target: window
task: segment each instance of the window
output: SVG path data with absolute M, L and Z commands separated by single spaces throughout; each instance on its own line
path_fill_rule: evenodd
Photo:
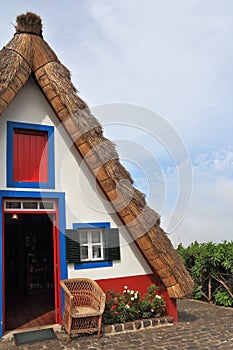
M 43 132 L 28 130 L 18 129 L 14 129 L 13 134 L 13 181 L 16 182 L 22 181 L 23 182 L 48 182 L 48 151 L 47 146 L 48 136 L 47 132 Z
M 50 211 L 55 211 L 56 207 L 55 201 L 47 200 L 42 200 L 44 201 L 38 200 L 25 200 L 27 199 L 21 200 L 15 200 L 7 199 L 5 200 L 4 201 L 4 210 L 8 212 L 23 211 L 33 210 L 34 211 L 45 211 L 43 210 Z
M 52 126 L 48 126 L 32 124 L 8 122 L 7 127 L 7 186 L 12 187 L 33 187 L 54 188 L 54 141 L 53 137 L 54 129 Z
M 95 224 L 97 226 L 91 226 L 90 223 L 86 229 L 83 225 L 74 224 L 73 226 L 78 228 L 66 230 L 66 257 L 67 263 L 74 263 L 76 269 L 86 268 L 103 267 L 112 266 L 112 260 L 120 260 L 119 234 L 119 230 L 117 228 L 101 227 L 99 223 Z
M 102 231 L 101 229 L 95 230 L 96 229 L 90 230 L 85 230 L 85 229 L 79 231 L 80 246 L 80 262 L 87 261 L 103 260 L 103 238 Z

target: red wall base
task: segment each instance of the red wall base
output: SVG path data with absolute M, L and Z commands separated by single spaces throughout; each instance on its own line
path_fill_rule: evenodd
M 117 293 L 122 293 L 124 289 L 124 286 L 126 286 L 130 289 L 132 289 L 140 292 L 141 295 L 147 293 L 147 288 L 153 283 L 160 288 L 159 293 L 164 299 L 166 303 L 166 312 L 168 316 L 172 316 L 174 318 L 174 322 L 178 322 L 178 316 L 176 303 L 176 299 L 170 299 L 168 293 L 163 285 L 161 285 L 154 275 L 142 275 L 138 276 L 134 276 L 108 279 L 96 280 L 96 281 L 106 293 L 107 289 L 111 291 L 113 290 Z

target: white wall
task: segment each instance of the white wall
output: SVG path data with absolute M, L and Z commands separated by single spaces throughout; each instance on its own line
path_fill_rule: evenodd
M 55 143 L 55 189 L 45 189 L 42 191 L 56 191 L 65 192 L 66 204 L 66 228 L 72 228 L 72 223 L 77 222 L 110 222 L 112 227 L 120 227 L 121 223 L 117 217 L 112 211 L 109 204 L 96 187 L 95 181 L 93 177 L 86 168 L 79 155 L 72 144 L 68 136 L 36 84 L 32 78 L 28 83 L 22 88 L 16 97 L 7 108 L 0 119 L 0 161 L 2 165 L 0 175 L 0 190 L 7 189 L 6 184 L 6 125 L 7 121 L 23 122 L 36 124 L 51 125 L 55 127 L 54 137 Z M 72 265 L 68 266 L 69 277 L 83 276 L 100 279 L 126 276 L 140 275 L 152 272 L 149 267 L 133 242 L 131 242 L 128 234 L 123 226 L 120 230 L 121 262 L 114 262 L 112 268 L 106 268 L 82 270 L 74 270 Z M 31 191 L 32 189 L 23 188 L 19 190 Z M 40 191 L 40 189 L 34 189 L 32 191 Z

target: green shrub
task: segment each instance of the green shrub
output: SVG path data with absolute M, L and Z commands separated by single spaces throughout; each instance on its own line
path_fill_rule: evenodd
M 224 241 L 223 243 L 215 244 L 211 242 L 205 243 L 199 243 L 195 242 L 186 248 L 184 248 L 181 243 L 176 251 L 180 254 L 187 269 L 191 275 L 194 281 L 194 289 L 192 297 L 196 299 L 205 300 L 209 302 L 213 302 L 219 305 L 228 306 L 233 306 L 233 241 L 229 242 Z

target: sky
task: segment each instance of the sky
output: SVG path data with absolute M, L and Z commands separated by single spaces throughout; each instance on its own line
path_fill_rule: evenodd
M 224 240 L 232 240 L 233 234 L 233 97 L 233 2 L 229 0 L 115 0 L 75 0 L 28 1 L 8 0 L 0 3 L 0 46 L 3 47 L 13 37 L 16 16 L 29 11 L 41 16 L 43 24 L 43 36 L 56 53 L 59 59 L 71 72 L 73 82 L 80 94 L 103 125 L 105 135 L 115 142 L 122 162 L 130 172 L 135 181 L 135 186 L 145 194 L 148 202 L 161 216 L 161 224 L 175 247 L 179 242 L 186 246 L 195 241 L 220 243 Z

